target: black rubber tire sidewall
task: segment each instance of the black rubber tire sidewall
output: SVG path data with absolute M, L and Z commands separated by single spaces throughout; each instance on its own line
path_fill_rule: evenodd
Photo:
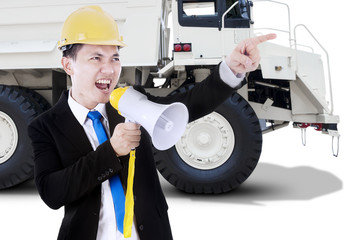
M 31 120 L 39 113 L 39 109 L 37 109 L 33 100 L 24 94 L 21 93 L 16 87 L 2 86 L 0 84 L 0 111 L 4 112 L 12 119 L 16 126 L 18 133 L 18 143 L 15 151 L 9 159 L 0 165 L 0 189 L 12 187 L 33 177 L 33 168 L 34 164 L 33 159 L 33 153 L 30 139 L 27 132 L 27 127 Z

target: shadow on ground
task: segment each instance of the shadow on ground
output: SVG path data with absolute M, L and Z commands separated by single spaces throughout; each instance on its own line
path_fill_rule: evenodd
M 167 198 L 189 198 L 194 201 L 217 202 L 240 204 L 250 204 L 263 205 L 270 201 L 308 200 L 331 194 L 342 189 L 343 185 L 341 180 L 331 173 L 317 169 L 312 167 L 304 166 L 289 168 L 277 165 L 266 163 L 259 163 L 254 172 L 247 181 L 236 189 L 228 193 L 216 195 L 201 195 L 187 194 L 178 190 L 163 179 L 161 181 L 164 193 Z
M 272 201 L 307 200 L 309 200 L 327 195 L 341 190 L 343 186 L 342 181 L 337 177 L 331 173 L 317 169 L 312 167 L 304 166 L 289 168 L 277 165 L 266 163 L 259 163 L 254 172 L 246 182 L 231 192 L 217 195 L 204 195 L 188 194 L 178 190 L 161 177 L 161 184 L 166 198 L 187 198 L 196 201 L 220 202 L 238 204 L 256 204 L 263 205 L 267 202 Z M 38 193 L 33 179 L 11 188 L 0 190 L 0 195 L 37 195 Z
M 26 181 L 18 185 L 14 186 L 10 188 L 0 190 L 0 196 L 5 195 L 36 195 L 38 194 L 35 183 L 33 179 Z

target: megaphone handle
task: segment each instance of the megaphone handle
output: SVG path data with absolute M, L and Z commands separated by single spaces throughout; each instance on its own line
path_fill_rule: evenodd
M 128 119 L 130 118 L 125 118 L 125 123 L 129 123 L 127 122 L 133 123 L 137 123 L 135 121 Z M 133 151 L 136 149 L 134 148 L 131 150 Z M 134 154 L 135 156 L 135 151 Z M 131 155 L 131 152 L 130 153 Z

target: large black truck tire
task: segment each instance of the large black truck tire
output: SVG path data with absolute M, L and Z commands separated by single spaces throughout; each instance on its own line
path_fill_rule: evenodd
M 40 96 L 31 90 L 15 86 L 10 86 L 0 85 L 0 189 L 9 188 L 25 181 L 33 177 L 33 168 L 34 164 L 33 159 L 33 153 L 31 143 L 27 133 L 27 129 L 28 125 L 33 118 L 51 106 L 49 105 L 44 107 L 36 101 L 42 96 Z M 42 99 L 41 101 L 44 105 L 46 100 Z
M 165 151 L 159 151 L 154 148 L 154 155 L 157 167 L 159 171 L 166 180 L 177 188 L 188 193 L 197 193 L 214 194 L 227 192 L 236 188 L 248 178 L 256 167 L 260 157 L 262 146 L 262 133 L 259 121 L 254 111 L 245 99 L 244 99 L 237 93 L 235 93 L 230 97 L 212 113 L 202 118 L 188 124 L 186 131 L 182 137 L 175 146 Z

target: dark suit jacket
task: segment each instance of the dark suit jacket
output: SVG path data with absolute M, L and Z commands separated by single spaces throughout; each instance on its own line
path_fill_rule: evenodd
M 35 159 L 35 180 L 40 196 L 49 207 L 57 209 L 65 205 L 65 213 L 59 233 L 58 239 L 96 239 L 101 201 L 101 183 L 118 173 L 122 181 L 126 186 L 128 160 L 130 156 L 116 157 L 108 139 L 94 151 L 82 127 L 71 112 L 67 102 L 68 92 L 61 96 L 57 104 L 48 111 L 36 118 L 30 125 L 28 129 L 29 135 L 32 140 Z M 141 240 L 167 240 L 172 239 L 171 229 L 167 213 L 168 207 L 160 185 L 153 157 L 150 137 L 143 128 L 140 145 L 136 150 L 136 159 L 134 183 L 135 213 L 137 229 Z M 217 66 L 214 73 L 206 80 L 194 87 L 191 91 L 177 94 L 167 97 L 156 97 L 148 95 L 150 100 L 160 103 L 182 102 L 188 106 L 190 121 L 210 113 L 228 97 L 234 90 L 220 80 Z M 108 116 L 111 135 L 117 124 L 125 120 L 107 103 L 106 108 Z M 145 92 L 140 87 L 136 89 Z

